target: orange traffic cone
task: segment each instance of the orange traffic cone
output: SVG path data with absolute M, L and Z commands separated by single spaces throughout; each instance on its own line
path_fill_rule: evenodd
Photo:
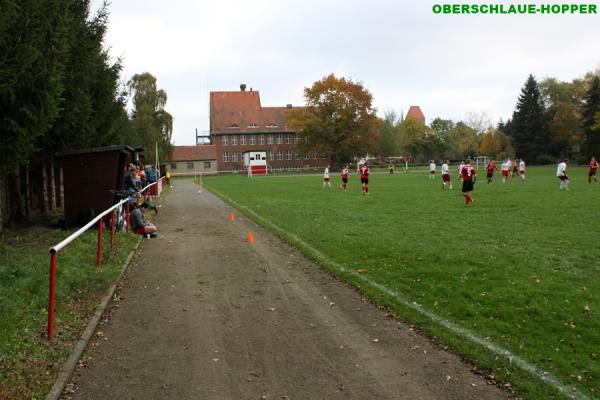
M 229 220 L 231 221 L 235 221 L 235 217 L 233 212 L 230 212 L 229 216 Z
M 254 239 L 253 234 L 250 230 L 250 232 L 248 232 L 247 237 L 247 243 L 251 245 L 255 244 L 254 243 Z

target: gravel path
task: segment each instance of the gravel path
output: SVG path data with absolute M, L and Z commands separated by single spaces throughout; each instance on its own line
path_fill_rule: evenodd
M 456 356 L 439 348 L 404 324 L 386 318 L 383 312 L 363 300 L 359 294 L 320 269 L 294 249 L 238 213 L 234 222 L 227 220 L 232 208 L 205 190 L 201 195 L 191 180 L 180 179 L 165 200 L 156 221 L 160 233 L 158 239 L 144 241 L 117 300 L 113 301 L 107 322 L 101 327 L 75 374 L 64 398 L 83 399 L 420 399 L 507 399 L 509 394 L 489 384 Z M 246 244 L 247 231 L 254 232 L 255 245 Z

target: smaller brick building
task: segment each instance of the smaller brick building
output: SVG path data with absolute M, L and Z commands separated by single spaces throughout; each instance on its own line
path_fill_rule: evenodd
M 410 106 L 410 107 L 406 115 L 406 119 L 411 118 L 421 122 L 424 126 L 425 124 L 425 116 L 420 107 L 418 105 L 416 106 Z
M 197 173 L 212 174 L 217 173 L 217 166 L 216 145 L 192 145 L 188 146 L 173 146 L 172 160 L 169 167 L 172 176 L 178 176 L 193 175 Z

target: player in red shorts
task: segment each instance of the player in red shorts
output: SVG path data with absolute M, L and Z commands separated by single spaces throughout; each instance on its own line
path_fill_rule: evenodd
M 367 194 L 368 195 L 369 194 L 368 190 L 369 176 L 369 170 L 368 163 L 366 162 L 361 166 L 360 171 L 361 187 L 363 195 Z
M 449 161 L 447 160 L 445 161 L 444 161 L 441 167 L 442 179 L 443 186 L 442 187 L 444 190 L 446 187 L 446 185 L 449 185 L 449 189 L 452 190 L 452 186 L 450 172 Z
M 487 173 L 486 178 L 487 176 L 487 184 L 493 183 L 492 182 L 492 181 L 494 173 L 497 169 L 497 167 L 494 161 L 495 160 L 489 160 L 486 167 Z
M 593 179 L 594 183 L 598 183 L 597 177 L 596 176 L 599 165 L 599 163 L 597 162 L 595 157 L 592 157 L 590 162 L 589 165 L 588 177 L 588 181 L 591 185 Z
M 461 171 L 463 182 L 462 192 L 466 200 L 466 205 L 469 206 L 473 201 L 470 192 L 474 190 L 474 184 L 476 177 L 476 170 L 471 164 L 469 159 L 466 164 Z
M 348 178 L 349 174 L 349 169 L 347 164 L 345 164 L 341 172 L 342 185 L 341 186 L 342 189 L 345 190 L 347 189 Z

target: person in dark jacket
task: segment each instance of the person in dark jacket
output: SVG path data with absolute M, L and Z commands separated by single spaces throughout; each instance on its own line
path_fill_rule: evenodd
M 148 205 L 145 201 L 132 211 L 130 215 L 130 222 L 132 230 L 137 234 L 144 235 L 148 235 L 152 238 L 156 236 L 157 229 L 155 225 L 145 222 L 143 210 L 148 208 Z

